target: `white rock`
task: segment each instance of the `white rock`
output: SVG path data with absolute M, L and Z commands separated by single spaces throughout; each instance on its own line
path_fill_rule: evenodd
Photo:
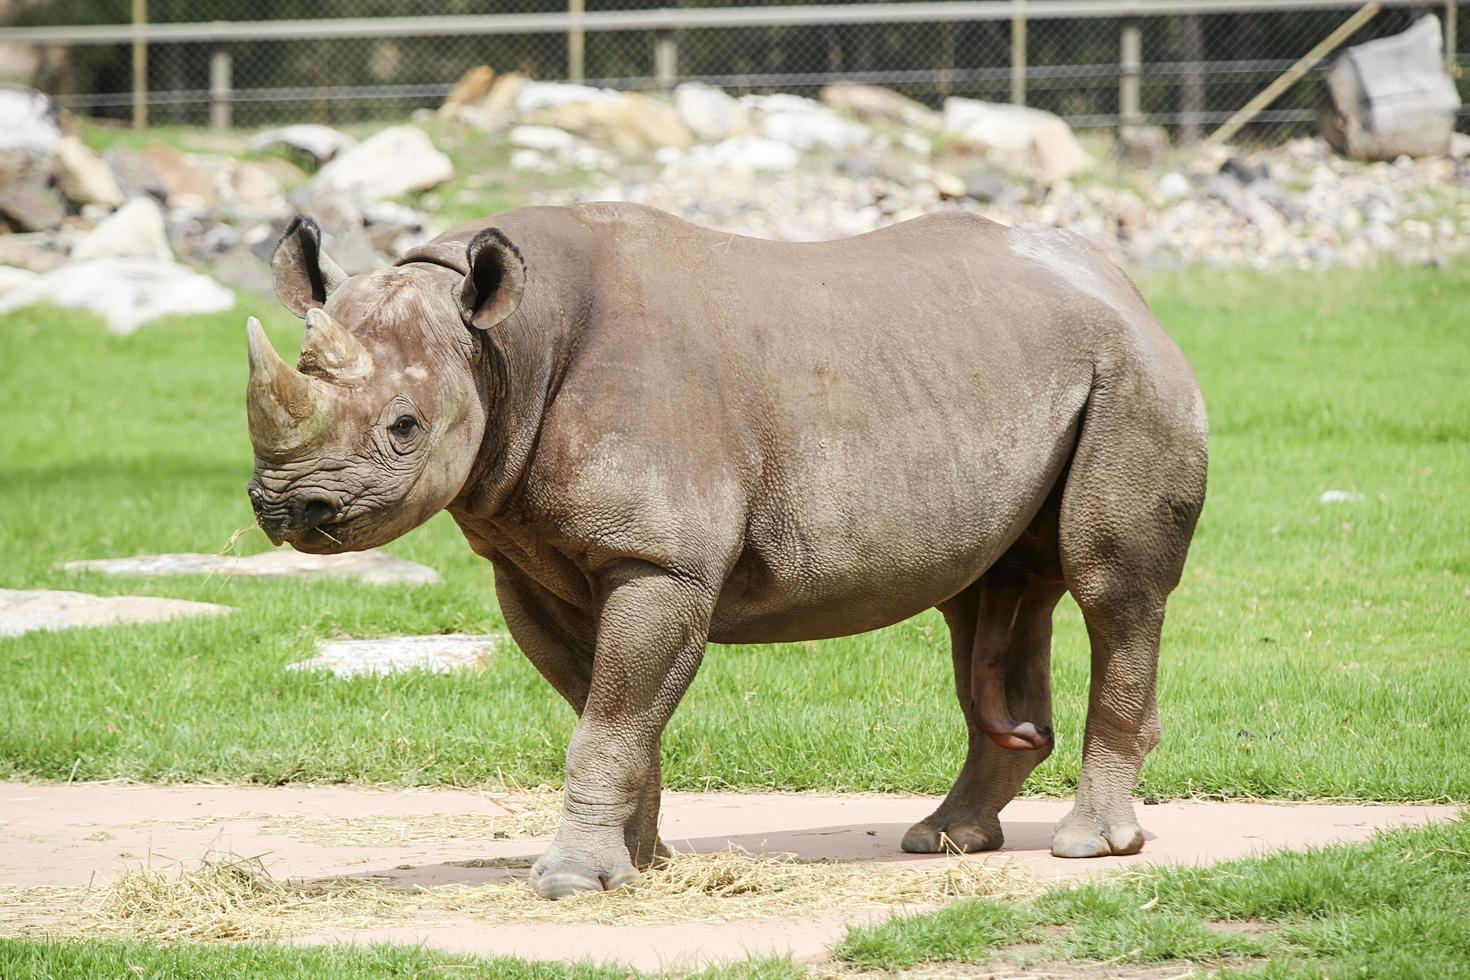
M 352 552 L 333 555 L 310 555 L 287 548 L 245 556 L 192 553 L 167 554 L 127 558 L 72 561 L 64 564 L 63 569 L 70 572 L 87 571 L 111 575 L 142 576 L 218 575 L 277 578 L 352 578 L 369 585 L 436 584 L 442 580 L 435 570 L 421 564 L 391 556 L 379 551 Z
M 518 149 L 512 153 L 509 159 L 509 165 L 516 170 L 536 172 L 541 172 L 547 169 L 547 161 L 541 152 L 531 149 Z
M 129 201 L 97 225 L 74 245 L 71 254 L 74 261 L 104 258 L 135 258 L 172 263 L 173 253 L 168 241 L 162 209 L 151 197 L 138 197 Z
M 79 627 L 96 627 L 120 624 L 170 620 L 183 617 L 224 614 L 234 611 L 229 607 L 207 603 L 152 597 L 122 596 L 102 596 L 66 591 L 0 589 L 0 636 L 12 637 L 35 631 L 51 631 Z
M 1363 495 L 1350 491 L 1331 489 L 1323 492 L 1319 497 L 1319 503 L 1326 504 L 1359 502 L 1363 500 Z
M 526 81 L 516 94 L 514 106 L 517 112 L 524 113 L 556 106 L 588 102 L 616 102 L 620 98 L 619 93 L 611 89 L 601 89 L 579 84 Z
M 146 322 L 163 316 L 224 312 L 234 307 L 234 294 L 210 278 L 176 263 L 136 258 L 101 258 L 70 262 L 0 296 L 0 314 L 38 303 L 92 311 L 104 318 L 111 333 L 129 335 Z
M 785 93 L 777 93 L 768 95 L 745 95 L 739 101 L 745 106 L 763 112 L 775 112 L 784 111 L 799 112 L 824 111 L 824 107 L 817 100 Z
M 253 152 L 261 152 L 277 147 L 284 147 L 299 150 L 314 158 L 319 163 L 324 163 L 357 145 L 357 141 L 350 136 L 327 126 L 315 124 L 295 124 L 268 130 L 258 134 L 250 140 L 249 149 Z
M 447 634 L 441 635 L 395 637 L 369 640 L 318 641 L 315 656 L 308 660 L 288 665 L 287 670 L 326 670 L 339 677 L 376 676 L 415 670 L 442 674 L 465 669 L 482 670 L 508 638 L 503 634 L 482 635 Z
M 582 145 L 575 147 L 567 159 L 573 166 L 588 170 L 612 170 L 617 168 L 619 161 L 615 156 L 608 152 L 596 147 Z M 666 147 L 657 152 L 670 150 L 677 154 L 679 150 L 673 147 Z
M 1164 202 L 1182 199 L 1190 194 L 1190 184 L 1188 178 L 1177 172 L 1170 171 L 1161 177 L 1157 186 L 1158 195 Z
M 783 111 L 768 113 L 762 121 L 762 134 L 767 138 L 781 141 L 803 151 L 819 148 L 840 150 L 864 144 L 869 141 L 870 133 L 867 127 L 824 110 L 819 109 L 814 111 Z
M 943 113 L 944 131 L 957 141 L 985 148 L 991 156 L 1012 167 L 1022 170 L 1045 184 L 1053 184 L 1071 177 L 1090 166 L 1093 161 L 1076 139 L 1067 123 L 1055 114 L 1032 108 L 952 97 L 945 100 Z
M 530 125 L 520 125 L 510 130 L 507 138 L 512 145 L 519 147 L 543 152 L 558 153 L 569 151 L 578 144 L 576 138 L 564 130 L 552 126 Z
M 743 104 L 720 89 L 700 83 L 687 83 L 677 86 L 674 92 L 675 108 L 684 124 L 701 140 L 711 142 L 723 140 L 750 128 L 749 112 Z
M 61 136 L 54 108 L 49 98 L 38 91 L 17 86 L 0 86 L 0 151 L 23 151 L 35 158 L 52 153 Z
M 102 159 L 76 137 L 65 136 L 56 143 L 53 153 L 58 187 L 66 198 L 79 205 L 100 205 L 114 209 L 123 204 L 124 195 L 112 173 Z
M 452 178 L 454 173 L 451 160 L 435 148 L 427 135 L 421 130 L 411 126 L 397 126 L 384 129 L 326 164 L 309 183 L 312 188 L 363 200 L 389 198 L 434 187 Z
M 0 297 L 16 288 L 30 284 L 38 277 L 38 273 L 23 268 L 6 265 L 0 265 Z
M 800 162 L 800 153 L 788 143 L 761 137 L 739 137 L 710 146 L 697 146 L 684 157 L 687 164 L 698 169 L 716 169 L 751 172 L 793 170 Z

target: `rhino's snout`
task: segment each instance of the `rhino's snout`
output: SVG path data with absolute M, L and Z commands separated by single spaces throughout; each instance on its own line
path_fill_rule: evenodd
M 328 524 L 342 511 L 339 503 L 323 495 L 309 492 L 290 495 L 270 495 L 253 479 L 246 489 L 257 521 L 274 545 L 278 545 L 286 541 L 293 541 L 302 534 Z

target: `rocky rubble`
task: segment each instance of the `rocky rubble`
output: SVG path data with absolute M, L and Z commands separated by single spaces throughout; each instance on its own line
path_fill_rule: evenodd
M 255 159 L 184 152 L 160 142 L 137 148 L 120 143 L 99 156 L 78 137 L 74 123 L 57 112 L 42 93 L 0 86 L 0 164 L 0 312 L 40 302 L 98 312 L 115 332 L 128 333 L 157 316 L 224 311 L 235 305 L 231 286 L 269 295 L 271 289 L 267 259 L 294 211 L 311 211 L 332 237 L 336 259 L 351 273 L 387 265 L 399 252 L 437 232 L 422 215 L 391 200 L 433 187 L 453 177 L 453 165 L 422 130 L 409 126 L 389 127 L 361 142 L 323 125 L 290 126 L 262 133 L 249 142 L 252 152 L 271 155 Z
M 389 126 L 360 141 L 323 125 L 294 125 L 263 132 L 248 140 L 249 156 L 184 152 L 162 143 L 114 146 L 98 156 L 40 92 L 0 87 L 0 312 L 38 301 L 97 310 L 121 333 L 159 315 L 228 309 L 234 288 L 270 295 L 268 257 L 292 213 L 306 210 L 322 225 L 333 257 L 350 275 L 376 268 L 443 229 L 434 213 L 452 203 L 462 213 L 479 211 L 484 189 L 511 182 L 529 204 L 611 199 L 646 203 L 731 232 L 792 240 L 815 240 L 860 233 L 935 210 L 970 210 L 1013 226 L 1060 225 L 1085 235 L 1129 265 L 1361 265 L 1378 261 L 1443 262 L 1470 249 L 1470 136 L 1454 135 L 1448 155 L 1365 164 L 1339 158 L 1320 140 L 1304 139 L 1248 154 L 1217 148 L 1192 154 L 1169 146 L 1165 131 L 1142 127 L 1080 140 L 1061 118 L 1036 110 L 951 98 L 937 111 L 889 90 L 850 82 L 826 87 L 819 101 L 789 94 L 739 96 L 696 83 L 678 86 L 669 98 L 527 79 L 482 69 L 468 75 L 434 116 L 433 133 L 490 161 L 445 193 L 435 189 L 454 178 L 454 164 L 419 125 Z

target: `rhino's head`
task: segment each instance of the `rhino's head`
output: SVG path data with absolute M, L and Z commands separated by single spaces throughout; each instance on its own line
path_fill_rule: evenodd
M 488 393 L 475 331 L 492 327 L 515 311 L 524 287 L 524 268 L 517 250 L 497 232 L 482 233 L 468 246 L 468 276 L 434 263 L 415 263 L 349 278 L 321 251 L 319 229 L 308 217 L 296 217 L 272 259 L 277 294 L 285 306 L 307 322 L 298 366 L 283 362 L 253 316 L 247 323 L 250 375 L 247 393 L 248 423 L 256 461 L 248 491 L 258 522 L 276 545 L 286 541 L 304 552 L 327 553 L 376 547 L 406 533 L 452 502 L 466 486 L 485 432 Z

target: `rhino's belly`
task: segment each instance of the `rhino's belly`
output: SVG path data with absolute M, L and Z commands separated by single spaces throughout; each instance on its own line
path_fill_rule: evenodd
M 981 467 L 943 472 L 938 466 L 905 482 L 864 483 L 862 489 L 819 486 L 809 495 L 794 494 L 758 505 L 753 512 L 742 554 L 724 584 L 713 616 L 711 638 L 715 642 L 782 642 L 825 638 L 870 631 L 904 620 L 955 595 L 977 579 L 1018 538 L 1040 508 L 1062 470 L 1071 436 L 1063 435 L 1056 451 L 1031 454 L 987 478 Z

